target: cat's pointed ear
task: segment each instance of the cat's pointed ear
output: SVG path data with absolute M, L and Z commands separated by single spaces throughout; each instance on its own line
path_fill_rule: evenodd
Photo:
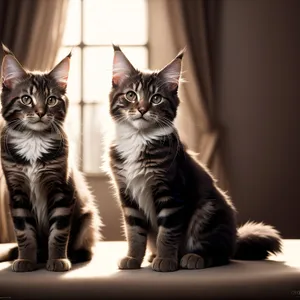
M 159 75 L 168 85 L 171 90 L 174 90 L 178 88 L 179 83 L 181 75 L 182 61 L 185 50 L 185 47 L 184 49 L 180 51 L 176 57 L 158 73 L 158 77 Z
M 4 55 L 2 63 L 1 71 L 2 85 L 9 89 L 13 89 L 16 85 L 16 84 L 25 79 L 29 76 L 14 55 L 6 46 L 2 44 Z
M 125 79 L 129 77 L 131 73 L 135 71 L 135 69 L 127 58 L 122 51 L 119 46 L 115 45 L 113 45 L 114 50 L 113 67 L 112 82 L 113 86 L 117 86 L 121 84 Z
M 5 55 L 10 54 L 14 56 L 13 52 L 4 44 L 2 42 L 2 48 L 4 56 Z
M 66 57 L 55 66 L 49 74 L 50 77 L 53 78 L 60 88 L 65 89 L 66 89 L 68 81 L 70 66 L 70 59 L 72 55 L 72 52 L 70 52 Z

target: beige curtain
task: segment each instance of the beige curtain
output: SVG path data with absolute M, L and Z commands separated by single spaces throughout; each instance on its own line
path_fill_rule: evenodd
M 213 86 L 213 53 L 214 47 L 213 42 L 215 37 L 214 28 L 217 10 L 217 2 L 214 0 L 149 0 L 149 12 L 150 68 L 160 68 L 173 58 L 182 48 L 186 46 L 186 51 L 184 59 L 183 73 L 183 77 L 185 81 L 181 86 L 179 93 L 182 101 L 176 122 L 182 139 L 194 152 L 198 153 L 198 157 L 212 172 L 221 187 L 227 190 L 229 189 L 225 174 L 219 149 L 219 126 L 215 112 Z
M 13 51 L 21 63 L 27 68 L 33 70 L 48 70 L 53 67 L 62 39 L 64 30 L 66 14 L 69 0 L 0 0 L 0 40 Z M 14 240 L 14 236 L 11 221 L 9 217 L 9 210 L 7 196 L 8 198 L 5 180 L 0 168 L 0 242 L 10 242 Z M 0 120 L 0 127 L 3 127 L 3 120 Z M 0 58 L 2 62 L 2 52 L 1 50 Z

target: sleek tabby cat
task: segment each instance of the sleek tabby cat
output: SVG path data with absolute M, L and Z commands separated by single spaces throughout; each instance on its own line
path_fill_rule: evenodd
M 100 232 L 101 220 L 94 203 L 94 199 L 88 187 L 82 174 L 78 171 L 69 158 L 69 151 L 68 138 L 64 128 L 64 123 L 68 107 L 66 92 L 71 53 L 50 72 L 44 73 L 25 71 L 12 53 L 4 45 L 4 56 L 2 64 L 2 92 L 1 96 L 2 110 L 2 115 L 5 121 L 5 125 L 1 133 L 1 160 L 10 196 L 10 206 L 18 247 L 11 250 L 2 260 L 10 260 L 15 259 L 12 265 L 12 270 L 18 272 L 32 271 L 37 268 L 37 264 L 46 262 L 46 268 L 50 271 L 68 271 L 71 267 L 71 263 L 86 261 L 92 258 L 94 245 L 100 238 Z
M 227 195 L 217 187 L 215 180 L 206 168 L 187 152 L 178 135 L 173 123 L 179 103 L 178 90 L 183 52 L 179 53 L 176 58 L 160 71 L 140 71 L 134 68 L 118 46 L 114 46 L 112 89 L 110 95 L 110 113 L 115 124 L 116 134 L 110 149 L 110 159 L 111 175 L 114 181 L 124 218 L 125 232 L 128 243 L 128 253 L 119 263 L 119 269 L 131 269 L 140 268 L 145 254 L 147 243 L 153 254 L 149 257 L 153 270 L 164 272 L 174 271 L 180 268 L 189 269 L 198 269 L 227 264 L 231 258 L 238 259 L 258 260 L 267 258 L 269 252 L 276 253 L 281 251 L 281 239 L 277 230 L 270 226 L 259 223 L 248 223 L 237 229 L 236 220 L 236 210 Z

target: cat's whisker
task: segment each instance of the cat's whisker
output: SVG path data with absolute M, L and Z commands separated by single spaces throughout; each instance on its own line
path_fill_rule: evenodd
M 123 116 L 121 117 L 117 119 L 116 118 L 116 122 L 120 123 L 124 123 L 129 120 L 129 117 L 125 116 Z

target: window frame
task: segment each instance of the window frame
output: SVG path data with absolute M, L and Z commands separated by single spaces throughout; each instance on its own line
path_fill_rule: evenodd
M 87 48 L 91 48 L 95 47 L 99 48 L 103 47 L 112 47 L 112 44 L 102 43 L 94 43 L 88 44 L 84 43 L 84 23 L 85 19 L 84 14 L 84 2 L 89 0 L 79 0 L 80 4 L 80 39 L 79 43 L 75 44 L 66 44 L 62 43 L 60 49 L 76 48 L 80 50 L 80 95 L 78 103 L 70 104 L 79 108 L 80 123 L 79 132 L 79 141 L 78 166 L 79 170 L 91 176 L 102 176 L 105 174 L 99 168 L 99 172 L 88 172 L 84 171 L 84 135 L 83 137 L 84 129 L 84 107 L 90 106 L 99 105 L 100 101 L 85 101 L 84 96 L 84 50 Z M 150 63 L 149 46 L 149 0 L 144 0 L 146 4 L 147 18 L 147 26 L 148 30 L 146 43 L 140 44 L 117 44 L 121 47 L 129 47 L 133 48 L 135 47 L 142 48 L 146 49 L 147 55 L 147 66 L 148 68 Z

